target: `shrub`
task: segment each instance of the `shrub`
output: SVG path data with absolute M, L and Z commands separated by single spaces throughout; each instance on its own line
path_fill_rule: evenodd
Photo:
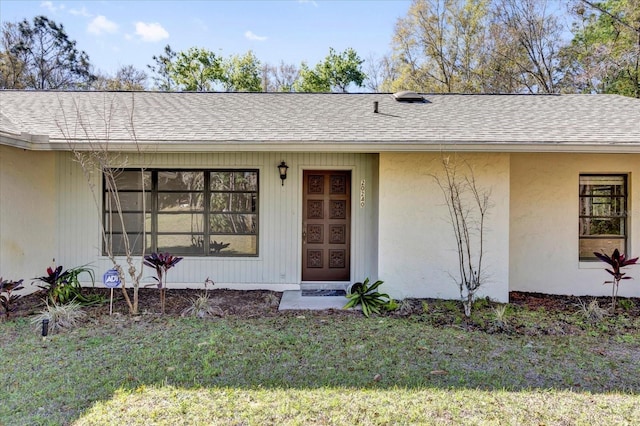
M 510 327 L 507 317 L 508 317 L 508 305 L 504 304 L 506 305 L 501 305 L 493 308 L 492 311 L 493 315 L 492 326 L 496 331 L 509 331 Z
M 589 322 L 592 323 L 596 323 L 601 321 L 607 314 L 607 310 L 600 307 L 597 300 L 593 298 L 587 305 L 583 300 L 579 299 L 579 303 L 576 305 L 580 308 L 578 312 Z
M 13 294 L 11 292 L 18 290 L 23 289 L 22 283 L 23 281 L 22 279 L 18 281 L 5 280 L 0 276 L 0 305 L 4 309 L 6 318 L 9 318 L 10 313 L 15 309 L 10 306 L 22 296 Z
M 156 277 L 153 278 L 157 281 L 157 286 L 160 290 L 161 311 L 163 315 L 165 312 L 166 276 L 169 269 L 170 269 L 183 259 L 182 257 L 174 256 L 168 253 L 158 253 L 154 252 L 144 257 L 144 265 L 156 270 Z
M 198 296 L 191 299 L 191 305 L 184 309 L 181 314 L 183 316 L 194 316 L 200 318 L 204 318 L 210 316 L 217 316 L 221 317 L 224 316 L 224 313 L 220 307 L 213 304 L 212 301 L 207 294 L 202 294 Z
M 635 303 L 632 301 L 634 300 L 626 299 L 621 299 L 620 301 L 619 299 L 619 304 L 622 309 L 626 311 L 630 311 L 634 309 L 635 307 Z
M 349 300 L 344 307 L 344 309 L 355 307 L 360 305 L 365 316 L 368 317 L 372 313 L 380 313 L 381 309 L 388 310 L 393 310 L 397 307 L 397 303 L 390 298 L 388 294 L 377 292 L 377 288 L 384 283 L 380 280 L 369 286 L 369 277 L 363 282 L 357 282 L 351 286 L 347 295 L 346 296 Z
M 90 305 L 101 301 L 101 296 L 97 295 L 91 296 L 84 296 L 82 293 L 82 287 L 79 278 L 80 274 L 86 274 L 90 277 L 92 284 L 95 284 L 95 276 L 92 269 L 87 267 L 86 265 L 66 270 L 61 265 L 57 267 L 48 267 L 46 271 L 48 274 L 34 279 L 45 284 L 37 286 L 47 291 L 47 300 L 54 304 L 66 304 L 71 302 L 75 302 L 82 305 Z
M 619 284 L 621 280 L 627 280 L 632 278 L 621 271 L 624 267 L 636 264 L 639 258 L 638 257 L 629 259 L 626 258 L 625 254 L 621 254 L 618 249 L 615 249 L 611 256 L 609 256 L 603 253 L 594 252 L 595 256 L 602 261 L 610 265 L 611 269 L 605 269 L 608 273 L 612 275 L 613 279 L 612 281 L 605 281 L 604 284 L 612 284 L 612 303 L 611 307 L 612 313 L 616 308 L 616 299 L 617 297 Z
M 53 334 L 64 329 L 70 329 L 76 326 L 86 315 L 82 309 L 81 305 L 75 302 L 71 302 L 66 304 L 58 304 L 54 303 L 50 304 L 47 302 L 46 308 L 34 317 L 32 321 L 35 324 L 39 326 L 45 319 L 49 321 L 49 332 Z

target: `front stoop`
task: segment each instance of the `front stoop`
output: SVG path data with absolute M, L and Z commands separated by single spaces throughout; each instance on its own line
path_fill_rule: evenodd
M 338 309 L 342 309 L 349 300 L 343 296 L 302 296 L 302 290 L 288 290 L 283 292 L 278 310 L 280 311 L 287 310 L 317 310 Z

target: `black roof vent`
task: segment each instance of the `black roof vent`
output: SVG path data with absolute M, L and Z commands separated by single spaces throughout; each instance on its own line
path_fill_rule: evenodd
M 393 95 L 396 101 L 403 102 L 424 102 L 425 100 L 423 96 L 415 92 L 411 91 L 402 91 L 398 92 L 393 94 Z

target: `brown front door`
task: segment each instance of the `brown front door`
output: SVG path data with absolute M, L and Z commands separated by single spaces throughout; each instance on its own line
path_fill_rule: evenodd
M 304 181 L 303 190 L 303 224 L 302 281 L 350 281 L 350 215 L 351 171 L 304 171 L 303 176 Z

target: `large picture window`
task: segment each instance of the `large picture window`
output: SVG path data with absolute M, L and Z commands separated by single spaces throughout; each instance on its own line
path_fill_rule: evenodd
M 146 234 L 145 252 L 166 251 L 176 255 L 199 256 L 258 256 L 258 170 L 146 170 L 142 173 L 139 169 L 117 171 L 115 180 L 124 221 L 120 219 L 115 198 L 110 196 L 105 184 L 104 195 L 104 213 L 106 234 L 105 249 L 110 243 L 114 254 L 123 255 L 126 251 L 124 236 L 126 231 L 133 254 L 142 253 L 143 229 Z
M 579 186 L 579 260 L 597 260 L 592 252 L 604 252 L 610 255 L 616 248 L 621 252 L 626 252 L 627 242 L 627 179 L 625 175 L 581 175 Z

